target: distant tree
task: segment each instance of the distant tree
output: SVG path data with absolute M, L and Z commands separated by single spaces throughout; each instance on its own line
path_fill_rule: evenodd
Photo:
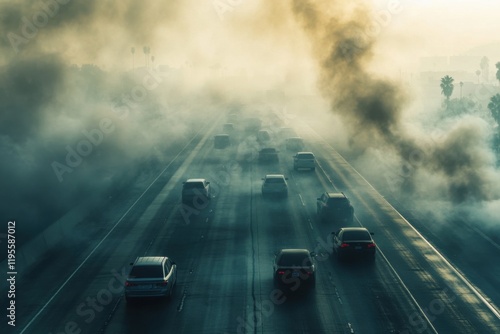
M 480 63 L 480 67 L 483 75 L 483 80 L 486 82 L 490 81 L 489 80 L 489 59 L 485 56 L 483 56 Z
M 478 78 L 478 83 L 481 81 L 479 81 L 481 73 L 481 72 L 482 71 L 478 70 L 475 72 Z
M 145 56 L 145 66 L 147 69 L 148 65 L 148 56 L 150 53 L 150 47 L 148 46 L 144 46 L 143 48 L 143 52 Z
M 495 94 L 497 95 L 492 96 L 488 105 L 488 109 L 490 109 L 492 116 L 499 126 L 500 124 L 500 94 Z
M 500 82 L 500 62 L 497 62 L 496 65 L 497 70 L 496 75 L 497 80 L 499 80 Z
M 441 83 L 440 85 L 442 94 L 446 97 L 447 103 L 448 106 L 449 99 L 453 92 L 454 86 L 453 82 L 454 80 L 453 78 L 448 75 L 447 75 L 441 79 Z

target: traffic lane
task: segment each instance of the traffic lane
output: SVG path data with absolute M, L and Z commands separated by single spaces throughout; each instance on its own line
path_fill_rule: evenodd
M 389 332 L 406 330 L 412 333 L 408 319 L 419 314 L 414 302 L 389 266 L 378 254 L 374 263 L 363 259 L 356 259 L 352 261 L 340 262 L 336 259 L 329 236 L 330 227 L 316 221 L 313 226 L 318 233 L 316 237 L 317 244 L 314 249 L 318 253 L 317 260 L 319 275 L 325 274 L 323 286 L 327 287 L 333 286 L 335 290 L 335 295 L 330 297 L 330 303 L 337 302 L 337 307 L 343 309 L 353 328 L 361 332 Z M 432 333 L 432 329 L 421 332 Z M 320 285 L 315 288 L 319 291 Z
M 155 217 L 143 217 L 130 224 L 119 225 L 113 232 L 113 234 L 106 242 L 102 244 L 98 251 L 84 264 L 47 308 L 32 328 L 42 328 L 56 332 L 66 331 L 67 326 L 73 325 L 85 332 L 98 332 L 104 328 L 114 310 L 122 301 L 124 282 L 130 267 L 130 263 L 138 256 L 145 254 L 148 248 L 148 241 L 152 240 L 159 235 L 164 217 L 176 203 L 176 198 L 172 198 L 155 211 Z
M 294 213 L 294 219 L 287 219 L 291 222 L 297 223 L 301 230 L 293 232 L 290 236 L 285 232 L 291 229 L 280 231 L 282 224 L 276 223 L 283 220 L 283 213 L 279 212 L 276 206 L 268 205 L 269 213 L 274 215 L 270 219 L 273 223 L 269 229 L 268 235 L 284 235 L 284 243 L 288 243 L 299 235 L 308 237 L 308 244 L 315 245 L 314 249 L 324 254 L 317 257 L 318 273 L 318 283 L 317 294 L 320 288 L 325 288 L 320 296 L 325 298 L 320 302 L 322 310 L 329 309 L 328 314 L 343 313 L 348 320 L 341 320 L 342 325 L 329 326 L 336 328 L 354 328 L 358 330 L 369 332 L 375 330 L 386 332 L 407 327 L 407 320 L 411 314 L 415 314 L 415 305 L 402 286 L 395 284 L 387 284 L 386 278 L 391 277 L 390 283 L 395 280 L 389 267 L 381 263 L 379 267 L 361 262 L 352 267 L 345 267 L 333 260 L 332 251 L 327 238 L 333 226 L 317 221 L 315 206 L 310 205 L 323 190 L 337 190 L 314 173 L 305 173 L 301 171 L 290 173 L 290 196 L 287 201 L 291 203 L 292 207 L 287 209 Z M 373 301 L 367 300 L 367 296 L 374 296 Z M 357 269 L 352 272 L 341 269 Z M 341 303 L 335 307 L 331 309 L 334 303 Z
M 57 331 L 64 330 L 65 326 L 78 328 L 90 322 L 95 323 L 95 318 L 87 308 L 94 309 L 97 318 L 102 312 L 101 308 L 103 304 L 107 307 L 113 303 L 116 293 L 112 293 L 112 301 L 106 291 L 101 297 L 101 301 L 98 306 L 86 305 L 94 301 L 87 302 L 87 297 L 91 299 L 97 298 L 97 292 L 103 287 L 91 292 L 86 292 L 85 287 L 93 284 L 93 274 L 107 261 L 107 257 L 100 259 L 97 255 L 103 250 L 99 248 L 84 266 L 79 267 L 116 223 L 116 217 L 110 217 L 118 212 L 122 215 L 126 208 L 118 206 L 122 209 L 112 208 L 110 214 L 104 214 L 99 221 L 85 221 L 78 225 L 73 235 L 68 235 L 64 243 L 58 245 L 58 249 L 53 249 L 41 262 L 24 273 L 20 284 L 23 288 L 19 289 L 18 298 L 20 307 L 18 315 L 20 332 L 30 322 L 27 332 L 31 330 L 52 330 Z M 138 218 L 148 205 L 150 197 L 145 195 L 142 201 L 138 202 L 133 213 L 123 219 L 115 228 L 115 233 L 128 233 L 136 224 Z M 101 274 L 103 278 L 95 287 L 112 283 L 112 287 L 106 290 L 117 291 L 116 282 L 105 281 L 112 278 L 112 273 L 109 271 Z M 121 239 L 115 241 L 112 233 L 108 240 L 102 246 L 119 243 Z M 121 266 L 112 267 L 118 270 Z M 36 276 L 36 284 L 32 283 Z M 63 289 L 58 292 L 59 288 Z
M 50 306 L 53 295 L 57 290 L 70 276 L 79 265 L 117 222 L 124 225 L 129 221 L 134 221 L 148 205 L 144 204 L 151 202 L 162 188 L 161 184 L 168 181 L 172 175 L 171 171 L 177 167 L 180 160 L 183 160 L 190 150 L 191 146 L 196 145 L 197 141 L 194 137 L 187 145 L 171 152 L 174 159 L 168 162 L 167 167 L 153 176 L 144 174 L 132 184 L 130 188 L 123 192 L 110 194 L 105 210 L 98 212 L 93 212 L 84 220 L 76 225 L 72 231 L 65 230 L 62 241 L 52 249 L 33 266 L 24 269 L 18 276 L 18 286 L 23 288 L 18 290 L 17 298 L 22 302 L 17 310 L 17 328 L 21 332 L 27 324 L 36 322 L 39 314 L 46 313 L 45 306 Z M 28 330 L 37 330 L 36 326 L 30 326 Z M 33 284 L 33 277 L 36 277 L 37 284 Z M 59 319 L 55 323 L 62 323 Z
M 290 303 L 298 303 L 303 306 L 299 313 L 290 315 L 286 313 L 289 308 L 276 305 L 272 318 L 279 318 L 275 321 L 267 321 L 275 328 L 294 330 L 302 326 L 312 331 L 322 331 L 348 332 L 352 329 L 363 331 L 376 331 L 385 332 L 403 327 L 405 320 L 413 309 L 412 304 L 402 290 L 388 286 L 371 272 L 372 268 L 362 274 L 346 272 L 339 272 L 328 253 L 325 259 L 318 257 L 316 263 L 318 268 L 316 289 L 310 292 L 314 299 L 290 299 Z M 302 247 L 324 251 L 323 246 L 319 247 L 323 237 L 316 234 L 316 221 L 311 226 L 308 222 L 311 218 L 298 195 L 300 190 L 297 185 L 302 186 L 307 183 L 306 196 L 320 187 L 319 180 L 311 179 L 311 175 L 303 175 L 304 179 L 294 175 L 290 183 L 290 195 L 288 199 L 279 199 L 272 203 L 268 200 L 255 201 L 261 205 L 262 209 L 257 210 L 263 217 L 264 229 L 259 240 L 272 239 L 264 242 L 259 248 L 271 259 L 271 255 L 277 248 L 286 247 Z M 379 285 L 375 301 L 380 300 L 381 296 L 386 298 L 384 303 L 369 302 L 366 297 L 373 294 L 369 287 L 375 283 Z M 263 269 L 263 276 L 272 277 L 272 260 L 267 269 Z M 291 316 L 296 320 L 292 325 L 287 321 Z M 271 293 L 264 293 L 269 303 Z M 263 286 L 263 290 L 271 290 L 269 286 Z M 295 307 L 291 306 L 289 311 L 294 313 Z M 340 296 L 345 294 L 345 302 Z
M 209 206 L 190 218 L 188 223 L 180 212 L 182 205 L 176 201 L 175 205 L 168 211 L 161 221 L 156 222 L 156 228 L 150 234 L 139 236 L 140 240 L 136 240 L 133 236 L 138 234 L 132 233 L 121 236 L 127 241 L 123 244 L 139 244 L 143 245 L 142 249 L 128 256 L 130 263 L 138 256 L 154 255 L 168 256 L 176 263 L 178 271 L 176 284 L 172 297 L 160 299 L 151 298 L 139 299 L 130 303 L 126 302 L 123 296 L 116 308 L 108 312 L 106 322 L 102 324 L 100 330 L 109 333 L 137 333 L 137 328 L 146 333 L 153 332 L 165 326 L 182 326 L 177 314 L 182 309 L 186 293 L 193 276 L 195 265 L 193 254 L 202 254 L 201 250 L 205 242 L 204 237 L 211 227 L 206 223 L 211 214 Z
M 204 238 L 205 243 L 199 254 L 195 253 L 187 254 L 189 257 L 198 256 L 199 258 L 195 266 L 183 310 L 179 314 L 185 333 L 194 333 L 205 332 L 210 333 L 235 332 L 248 311 L 247 307 L 252 299 L 251 283 L 254 278 L 254 261 L 251 251 L 252 247 L 251 218 L 249 206 L 250 195 L 244 186 L 246 182 L 243 175 L 243 179 L 238 178 L 232 182 L 232 186 L 222 189 L 214 203 L 214 213 L 212 219 L 208 222 L 210 228 Z
M 248 194 L 237 184 L 233 187 L 222 187 L 208 207 L 203 209 L 202 213 L 206 213 L 206 217 L 201 219 L 194 213 L 186 222 L 180 212 L 167 221 L 167 225 L 174 226 L 172 235 L 167 238 L 156 238 L 150 249 L 169 249 L 179 268 L 177 292 L 181 296 L 176 296 L 177 310 L 174 321 L 165 321 L 164 317 L 154 322 L 153 328 L 169 331 L 198 332 L 216 332 L 216 329 L 227 330 L 237 326 L 233 323 L 243 311 L 237 305 L 245 305 L 246 294 L 248 290 L 246 286 L 247 270 L 246 243 L 249 236 L 248 229 L 248 215 L 241 212 L 239 203 L 248 203 Z M 129 315 L 124 309 L 119 307 L 109 327 L 109 332 L 127 332 L 125 317 Z M 205 173 L 216 164 L 203 164 Z M 135 328 L 140 327 L 141 318 L 138 325 L 131 326 Z M 231 182 L 237 183 L 238 178 Z M 196 230 L 201 226 L 201 230 Z
M 333 296 L 334 292 L 331 286 L 328 292 L 323 285 L 323 280 L 318 275 L 315 289 L 310 289 L 305 281 L 293 282 L 291 290 L 274 284 L 273 277 L 274 253 L 283 248 L 305 248 L 311 250 L 315 243 L 310 239 L 311 227 L 303 221 L 294 185 L 290 184 L 290 194 L 288 198 L 263 197 L 258 191 L 255 196 L 256 227 L 259 258 L 261 264 L 258 268 L 261 279 L 255 283 L 261 292 L 257 304 L 261 310 L 260 315 L 249 329 L 267 332 L 334 332 L 343 333 L 345 326 L 339 326 L 340 323 L 347 323 L 338 312 L 332 308 L 332 304 L 324 301 L 326 295 Z M 321 299 L 316 298 L 320 288 Z
M 427 317 L 433 324 L 440 325 L 442 329 L 447 330 L 454 328 L 459 332 L 482 330 L 489 331 L 497 327 L 495 318 L 488 310 L 484 303 L 480 304 L 478 298 L 471 302 L 470 295 L 463 299 L 457 298 L 452 300 L 447 296 L 448 286 L 456 287 L 454 295 L 460 296 L 464 290 L 472 292 L 464 281 L 456 283 L 457 274 L 450 272 L 449 268 L 439 257 L 435 257 L 435 252 L 431 250 L 429 256 L 419 256 L 419 254 L 428 253 L 430 248 L 424 241 L 374 189 L 346 164 L 337 165 L 337 161 L 343 159 L 327 148 L 330 153 L 330 158 L 325 159 L 324 167 L 329 175 L 338 180 L 346 187 L 350 189 L 351 198 L 355 206 L 360 223 L 379 235 L 375 239 L 381 250 L 386 249 L 389 259 L 414 295 L 424 311 L 431 304 L 444 303 L 444 308 L 433 313 L 439 313 L 439 317 L 431 316 Z M 408 263 L 415 263 L 424 269 L 415 269 L 408 266 Z M 482 323 L 486 315 L 487 321 L 486 325 Z M 460 302 L 468 304 L 465 308 Z M 406 254 L 403 250 L 409 250 Z M 430 261 L 434 263 L 429 266 Z
M 58 321 L 44 317 L 45 324 L 38 324 L 42 328 L 51 328 L 52 324 L 59 326 L 64 326 L 75 323 L 74 319 L 83 320 L 79 326 L 84 326 L 86 330 L 94 331 L 99 330 L 112 314 L 116 303 L 119 299 L 113 291 L 111 300 L 108 296 L 112 288 L 106 287 L 107 275 L 114 271 L 128 269 L 127 264 L 140 255 L 144 254 L 148 247 L 148 243 L 158 236 L 158 229 L 162 227 L 166 216 L 172 210 L 172 206 L 178 202 L 179 194 L 170 184 L 179 182 L 179 176 L 174 175 L 167 185 L 159 182 L 152 184 L 150 188 L 158 188 L 162 191 L 147 193 L 148 201 L 142 200 L 140 205 L 136 205 L 131 212 L 102 245 L 92 259 L 103 272 L 98 272 L 91 262 L 85 264 L 64 289 L 70 291 L 54 300 L 55 308 L 59 304 L 64 303 L 68 300 L 74 300 L 77 304 L 73 307 L 65 307 L 68 311 L 67 319 L 60 315 Z M 75 288 L 75 282 L 86 282 L 87 289 Z M 49 307 L 45 312 L 53 315 L 61 312 L 53 313 Z M 93 300 L 100 296 L 102 300 L 96 304 Z M 108 254 L 118 247 L 118 249 L 113 255 Z M 196 154 L 196 150 L 190 154 Z M 194 219 L 202 219 L 201 216 Z M 82 291 L 78 295 L 76 291 Z
M 359 197 L 360 209 L 357 216 L 361 223 L 372 231 L 376 233 L 375 239 L 380 250 L 385 253 L 389 261 L 417 300 L 433 325 L 438 331 L 443 330 L 466 333 L 496 330 L 499 322 L 495 317 L 473 292 L 467 284 L 444 260 L 388 203 L 373 190 L 369 190 Z
M 498 288 L 500 273 L 500 266 L 497 259 L 500 257 L 500 245 L 494 240 L 495 232 L 493 228 L 488 229 L 488 226 L 477 226 L 478 223 L 468 217 L 456 217 L 438 222 L 432 213 L 416 212 L 414 210 L 406 209 L 400 203 L 396 201 L 397 209 L 420 231 L 426 236 L 430 242 L 443 250 L 450 249 L 454 251 L 446 253 L 447 258 L 459 268 L 467 277 L 472 282 L 481 289 L 488 298 L 496 305 L 500 305 L 500 292 Z M 486 232 L 481 231 L 482 228 L 486 228 Z

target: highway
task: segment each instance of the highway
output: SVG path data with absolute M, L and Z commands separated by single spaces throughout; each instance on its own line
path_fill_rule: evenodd
M 280 160 L 278 164 L 258 164 L 254 150 L 247 154 L 246 148 L 255 147 L 255 135 L 241 130 L 241 124 L 236 124 L 237 134 L 232 136 L 233 146 L 223 150 L 213 149 L 213 135 L 220 133 L 225 119 L 221 116 L 172 154 L 172 160 L 154 179 L 138 181 L 136 187 L 114 197 L 106 211 L 78 224 L 73 236 L 44 256 L 36 265 L 25 269 L 17 284 L 19 288 L 16 333 L 329 333 L 500 333 L 500 318 L 496 306 L 500 298 L 493 282 L 498 282 L 498 265 L 478 273 L 465 261 L 459 269 L 454 264 L 453 245 L 435 231 L 426 229 L 433 242 L 428 241 L 415 226 L 420 226 L 422 217 L 406 216 L 404 207 L 397 209 L 371 185 L 326 141 L 308 126 L 296 124 L 293 129 L 306 140 L 307 150 L 314 152 L 318 159 L 316 171 L 293 171 L 292 152 L 286 150 L 277 130 L 273 133 Z M 367 227 L 374 235 L 379 251 L 373 264 L 361 261 L 339 263 L 330 251 L 328 235 L 339 227 L 331 223 L 320 223 L 316 216 L 316 198 L 325 190 L 346 192 L 356 210 L 353 225 Z M 123 281 L 134 258 L 146 255 L 168 255 L 178 266 L 178 282 L 172 300 L 142 300 L 128 305 L 123 296 Z M 274 253 L 281 248 L 307 248 L 316 253 L 317 276 L 315 289 L 286 294 L 272 284 L 272 268 Z M 211 182 L 213 197 L 210 202 L 199 202 L 192 208 L 179 203 L 183 180 L 202 176 Z M 281 173 L 288 177 L 289 198 L 262 198 L 260 178 L 269 173 Z M 479 232 L 470 235 L 471 244 L 487 244 Z M 500 251 L 493 242 L 488 249 L 488 257 L 498 258 Z M 481 278 L 476 281 L 468 278 L 473 272 Z

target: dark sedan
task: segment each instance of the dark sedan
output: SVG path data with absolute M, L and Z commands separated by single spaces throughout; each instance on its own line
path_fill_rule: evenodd
M 273 270 L 274 270 L 274 280 L 275 284 L 284 287 L 286 287 L 292 291 L 295 291 L 302 287 L 315 287 L 315 267 L 313 260 L 314 253 L 310 253 L 307 249 L 283 249 L 276 253 Z
M 338 259 L 342 260 L 346 258 L 362 257 L 371 260 L 375 260 L 376 245 L 372 237 L 373 233 L 370 233 L 366 228 L 360 227 L 345 227 L 340 229 L 336 232 L 332 232 L 333 242 L 333 250 L 336 254 Z

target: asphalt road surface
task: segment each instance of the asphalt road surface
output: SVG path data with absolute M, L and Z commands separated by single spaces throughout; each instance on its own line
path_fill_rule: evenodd
M 204 133 L 172 155 L 172 161 L 156 178 L 115 196 L 105 211 L 79 223 L 65 241 L 18 277 L 16 327 L 7 330 L 17 333 L 316 333 L 500 333 L 500 318 L 495 306 L 500 301 L 498 289 L 498 265 L 481 271 L 463 260 L 460 267 L 452 266 L 455 244 L 448 241 L 453 235 L 435 235 L 430 228 L 424 231 L 434 241 L 429 243 L 411 223 L 421 224 L 420 217 L 404 217 L 316 133 L 306 126 L 295 128 L 318 158 L 317 171 L 293 171 L 292 152 L 287 151 L 277 133 L 272 143 L 280 150 L 278 164 L 258 164 L 254 134 L 241 132 L 233 137 L 233 147 L 215 151 L 211 138 L 220 131 L 222 123 L 208 124 Z M 375 262 L 337 262 L 329 244 L 329 234 L 341 226 L 319 222 L 316 216 L 316 198 L 325 190 L 346 192 L 355 209 L 354 226 L 364 226 L 373 232 L 378 249 Z M 146 255 L 167 255 L 176 262 L 179 270 L 177 284 L 171 300 L 142 300 L 128 304 L 123 297 L 123 281 L 134 258 Z M 300 282 L 297 291 L 290 292 L 274 286 L 272 268 L 274 253 L 281 248 L 306 248 L 317 253 L 315 264 L 317 269 L 316 288 L 307 290 Z M 182 180 L 202 176 L 211 182 L 214 197 L 209 202 L 197 201 L 191 208 L 180 203 Z M 269 173 L 284 173 L 289 179 L 289 198 L 262 198 L 260 178 Z M 494 242 L 486 242 L 480 233 L 471 233 L 469 242 L 487 247 L 485 256 L 498 258 L 500 251 Z M 468 278 L 469 273 L 478 279 Z

